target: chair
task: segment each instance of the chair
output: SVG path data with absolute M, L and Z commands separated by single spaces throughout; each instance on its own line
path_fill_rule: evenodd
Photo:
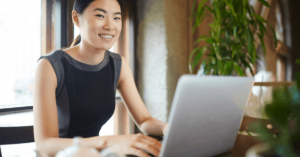
M 19 127 L 0 127 L 0 147 L 1 145 L 16 144 L 25 143 L 34 142 L 33 126 L 23 126 Z M 0 149 L 0 157 L 2 157 L 1 150 L 1 146 Z

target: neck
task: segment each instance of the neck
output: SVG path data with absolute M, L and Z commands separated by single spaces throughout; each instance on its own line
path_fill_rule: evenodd
M 98 49 L 92 46 L 88 45 L 88 43 L 85 43 L 81 42 L 78 46 L 78 57 L 86 63 L 93 65 L 96 65 L 103 61 L 105 53 L 105 50 L 101 49 Z

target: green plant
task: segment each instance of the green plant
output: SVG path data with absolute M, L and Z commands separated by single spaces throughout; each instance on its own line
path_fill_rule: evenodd
M 279 133 L 275 135 L 268 130 L 262 125 L 260 125 L 257 132 L 261 134 L 258 139 L 271 144 L 271 146 L 278 155 L 282 157 L 296 157 L 295 150 L 294 152 L 296 142 L 300 142 L 300 81 L 300 71 L 296 75 L 296 83 L 291 87 L 279 87 L 275 89 L 272 94 L 272 102 L 266 104 L 264 110 L 265 113 L 278 132 Z M 300 62 L 300 60 L 297 60 L 298 65 Z
M 202 61 L 205 74 L 220 75 L 236 75 L 245 76 L 246 68 L 249 68 L 253 76 L 254 76 L 251 65 L 253 65 L 258 57 L 255 46 L 255 34 L 259 38 L 262 46 L 265 52 L 265 46 L 263 38 L 267 32 L 266 25 L 270 27 L 274 35 L 274 43 L 277 48 L 277 42 L 276 35 L 274 30 L 267 21 L 263 19 L 260 15 L 256 14 L 253 8 L 249 3 L 248 0 L 210 0 L 211 4 L 207 6 L 205 3 L 209 0 L 203 0 L 196 6 L 199 0 L 195 0 L 192 10 L 192 14 L 191 16 L 194 21 L 193 32 L 195 32 L 196 28 L 200 26 L 206 16 L 210 16 L 213 18 L 213 22 L 209 26 L 211 29 L 208 36 L 202 36 L 194 42 L 195 44 L 201 41 L 205 41 L 207 44 L 203 47 L 197 47 L 193 49 L 189 59 L 189 69 L 191 73 L 197 66 L 208 49 L 207 58 Z M 268 8 L 269 4 L 264 0 L 257 0 Z

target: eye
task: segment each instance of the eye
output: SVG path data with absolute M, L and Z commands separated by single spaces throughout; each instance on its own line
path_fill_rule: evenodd
M 121 18 L 117 17 L 113 18 L 116 20 L 121 20 Z
M 95 15 L 101 18 L 104 18 L 104 16 L 99 14 L 97 15 Z

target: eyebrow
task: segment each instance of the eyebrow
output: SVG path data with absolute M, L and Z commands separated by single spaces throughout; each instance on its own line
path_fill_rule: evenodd
M 107 11 L 103 9 L 99 8 L 97 8 L 92 11 L 100 11 L 106 13 L 107 13 Z M 121 12 L 115 12 L 114 15 L 121 15 Z

